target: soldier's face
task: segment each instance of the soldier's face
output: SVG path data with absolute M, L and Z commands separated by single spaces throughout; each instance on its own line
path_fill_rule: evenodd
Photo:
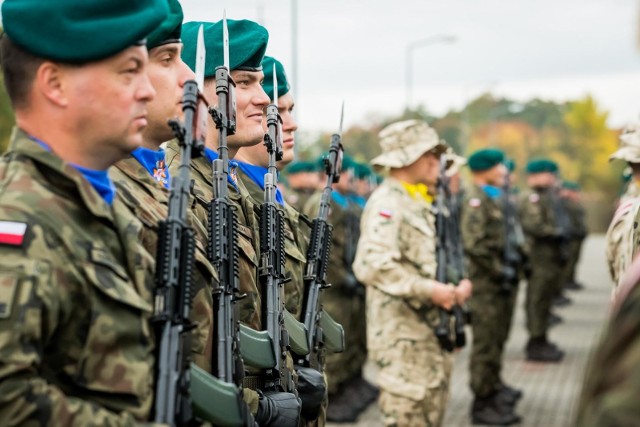
M 440 172 L 440 156 L 432 152 L 429 152 L 421 157 L 422 161 L 423 179 L 423 183 L 430 187 L 434 187 L 437 183 Z
M 232 147 L 243 147 L 255 145 L 261 143 L 264 137 L 265 131 L 262 124 L 264 115 L 264 111 L 270 100 L 262 87 L 262 82 L 264 75 L 262 71 L 257 72 L 236 70 L 230 73 L 236 83 L 237 126 L 235 135 L 229 137 L 228 143 Z
M 155 93 L 146 71 L 148 60 L 147 48 L 143 46 L 135 46 L 107 59 L 78 67 L 65 66 L 64 86 L 67 93 L 69 115 L 74 118 L 67 123 L 78 136 L 86 141 L 84 151 L 93 151 L 93 155 L 102 157 L 103 161 L 113 157 L 119 159 L 142 145 L 143 137 L 142 133 L 148 122 L 148 113 L 147 104 L 154 98 Z
M 487 171 L 487 175 L 486 176 L 488 184 L 498 187 L 502 187 L 505 183 L 507 178 L 508 170 L 504 164 L 499 164 Z
M 148 125 L 144 132 L 145 144 L 153 144 L 149 148 L 156 148 L 162 143 L 174 137 L 173 133 L 167 123 L 169 119 L 182 117 L 182 100 L 185 81 L 195 80 L 195 75 L 180 57 L 182 43 L 169 43 L 152 49 L 149 53 L 149 59 L 148 74 L 151 82 L 157 94 L 156 98 L 148 104 Z
M 289 92 L 278 98 L 278 109 L 283 121 L 282 129 L 283 133 L 283 157 L 278 167 L 283 167 L 293 161 L 295 156 L 294 152 L 295 138 L 294 134 L 298 127 L 293 115 L 293 111 L 295 104 L 292 94 Z

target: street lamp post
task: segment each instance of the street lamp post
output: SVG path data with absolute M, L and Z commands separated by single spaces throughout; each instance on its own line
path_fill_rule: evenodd
M 455 36 L 451 35 L 437 35 L 407 43 L 405 54 L 406 90 L 406 109 L 410 108 L 412 103 L 413 79 L 413 53 L 417 48 L 436 43 L 453 43 L 457 40 Z

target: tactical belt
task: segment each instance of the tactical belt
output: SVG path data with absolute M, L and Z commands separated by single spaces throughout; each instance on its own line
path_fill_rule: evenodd
M 253 390 L 259 390 L 264 389 L 265 383 L 264 378 L 260 376 L 245 376 L 243 379 L 243 388 L 247 388 Z

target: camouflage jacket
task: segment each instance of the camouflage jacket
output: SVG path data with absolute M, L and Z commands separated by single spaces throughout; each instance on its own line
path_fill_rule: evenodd
M 331 204 L 328 221 L 333 227 L 331 250 L 329 257 L 329 267 L 327 271 L 327 282 L 333 286 L 326 292 L 340 292 L 346 295 L 353 296 L 360 286 L 353 272 L 353 263 L 360 234 L 360 220 L 362 213 L 362 208 L 350 199 L 347 207 L 340 206 L 334 199 Z M 311 218 L 316 216 L 319 210 L 322 193 L 318 192 L 308 200 L 303 210 L 306 215 Z
M 143 230 L 141 238 L 142 243 L 149 253 L 156 255 L 158 238 L 159 223 L 167 219 L 169 191 L 155 181 L 146 169 L 132 156 L 120 161 L 110 170 L 110 174 L 118 190 L 117 195 L 143 224 Z M 189 211 L 189 222 L 196 235 L 195 269 L 193 273 L 193 303 L 191 313 L 191 319 L 198 325 L 192 333 L 191 341 L 194 361 L 205 370 L 211 372 L 213 329 L 213 313 L 212 288 L 217 287 L 218 278 L 214 268 L 209 262 L 203 242 L 206 237 L 206 230 Z
M 294 208 L 299 212 L 303 211 L 304 207 L 311 196 L 318 192 L 316 189 L 304 189 L 306 188 L 299 189 L 287 188 L 284 193 L 284 197 L 287 203 Z
M 639 238 L 636 225 L 638 220 L 637 216 L 640 212 L 640 200 L 634 199 L 629 199 L 619 205 L 609 226 L 606 236 L 606 253 L 610 274 L 614 284 L 612 294 L 615 294 L 624 274 L 637 252 L 637 243 Z
M 367 310 L 367 341 L 369 350 L 390 349 L 400 340 L 430 341 L 437 342 L 431 326 L 437 317 L 437 310 L 430 300 L 436 271 L 435 247 L 436 243 L 435 224 L 432 206 L 426 201 L 412 198 L 399 181 L 388 177 L 372 194 L 362 214 L 361 234 L 353 267 L 356 277 L 366 286 Z
M 585 216 L 586 212 L 582 203 L 565 198 L 563 198 L 562 201 L 570 221 L 570 236 L 574 239 L 583 239 L 588 233 Z
M 239 301 L 240 321 L 255 330 L 261 330 L 261 301 L 257 278 L 259 240 L 254 231 L 258 228 L 255 223 L 254 206 L 247 194 L 240 192 L 241 186 L 236 189 L 229 184 L 229 199 L 236 208 L 236 214 L 238 231 L 240 288 L 247 296 Z M 193 193 L 195 200 L 192 210 L 196 218 L 207 230 L 208 226 L 208 207 L 213 197 L 213 170 L 212 165 L 204 156 L 192 160 L 191 165 L 192 178 L 194 182 Z M 166 160 L 172 174 L 177 173 L 177 168 L 180 162 L 179 146 L 176 141 L 171 141 L 166 148 Z M 202 243 L 206 247 L 208 243 L 208 235 L 207 240 Z
M 110 207 L 79 172 L 29 138 L 24 132 L 18 130 L 13 133 L 11 149 L 0 160 L 0 218 L 5 226 L 9 222 L 27 224 L 22 243 L 0 245 L 0 368 L 0 418 L 5 425 L 129 426 L 148 419 L 153 401 L 154 363 L 154 346 L 150 320 L 152 315 L 153 257 L 140 245 L 141 224 L 118 198 Z
M 286 300 L 285 305 L 287 310 L 297 318 L 301 315 L 301 305 L 304 292 L 304 283 L 303 278 L 306 265 L 306 254 L 308 249 L 311 230 L 311 222 L 290 205 L 286 204 L 279 208 L 283 215 L 285 227 L 285 249 L 286 261 L 285 270 L 287 279 L 291 279 L 285 285 Z M 253 204 L 259 207 L 264 199 L 264 190 L 243 172 L 239 169 L 238 174 L 240 185 L 244 187 L 250 196 Z M 259 212 L 256 210 L 255 222 L 258 226 L 254 233 L 259 236 Z
M 499 286 L 502 275 L 504 252 L 506 241 L 506 228 L 503 209 L 503 199 L 494 200 L 488 197 L 484 191 L 476 185 L 472 185 L 466 192 L 462 211 L 461 232 L 463 238 L 465 255 L 468 260 L 468 272 L 472 282 L 480 279 L 497 281 L 495 286 Z
M 527 237 L 535 241 L 552 241 L 561 237 L 565 230 L 561 230 L 558 226 L 553 204 L 555 195 L 553 193 L 553 189 L 550 188 L 546 189 L 531 189 L 520 196 L 518 209 L 523 229 Z

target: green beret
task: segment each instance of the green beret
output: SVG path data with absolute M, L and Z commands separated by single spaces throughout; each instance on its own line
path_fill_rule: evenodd
M 85 63 L 107 58 L 143 41 L 146 36 L 166 19 L 168 12 L 167 0 L 111 0 L 93 1 L 63 0 L 53 1 L 31 0 L 5 0 L 2 4 L 2 25 L 7 35 L 13 42 L 33 55 L 46 59 L 70 63 Z
M 281 62 L 272 57 L 265 56 L 262 62 L 262 67 L 264 74 L 264 79 L 263 88 L 271 100 L 273 100 L 274 93 L 273 82 L 273 67 L 275 63 L 278 88 L 278 97 L 282 96 L 289 92 L 290 88 L 284 68 Z
M 468 158 L 468 165 L 470 169 L 474 172 L 479 172 L 488 170 L 505 161 L 504 151 L 497 149 L 483 149 L 475 152 Z
M 558 164 L 548 159 L 535 159 L 528 162 L 526 168 L 526 172 L 529 174 L 543 173 L 547 172 L 552 173 L 556 173 L 559 171 Z
M 516 163 L 514 159 L 509 159 L 506 159 L 504 163 L 507 168 L 509 172 L 514 172 L 516 168 Z
M 178 0 L 168 0 L 169 12 L 167 17 L 152 33 L 147 36 L 147 47 L 149 50 L 164 44 L 179 42 L 181 34 L 183 15 L 183 10 Z
M 345 172 L 348 170 L 353 170 L 357 167 L 357 163 L 353 158 L 346 154 L 343 155 L 342 167 L 342 171 Z
M 373 173 L 373 171 L 371 167 L 367 164 L 360 163 L 356 163 L 354 169 L 354 177 L 357 179 L 368 179 Z
M 295 161 L 288 165 L 285 171 L 289 174 L 301 173 L 308 172 L 318 172 L 319 170 L 318 162 L 304 161 Z
M 245 20 L 235 20 L 227 19 L 227 23 L 229 35 L 229 63 L 230 71 L 237 70 L 260 71 L 269 36 L 266 29 L 253 21 Z M 214 23 L 206 22 L 189 22 L 184 24 L 182 28 L 182 38 L 184 45 L 182 53 L 182 59 L 191 69 L 195 70 L 198 27 L 203 26 L 206 52 L 205 69 L 205 77 L 215 77 L 215 68 L 224 64 L 224 55 L 222 34 L 223 30 L 223 20 Z
M 580 187 L 579 183 L 570 181 L 563 181 L 562 184 L 562 188 L 575 191 L 580 191 Z

